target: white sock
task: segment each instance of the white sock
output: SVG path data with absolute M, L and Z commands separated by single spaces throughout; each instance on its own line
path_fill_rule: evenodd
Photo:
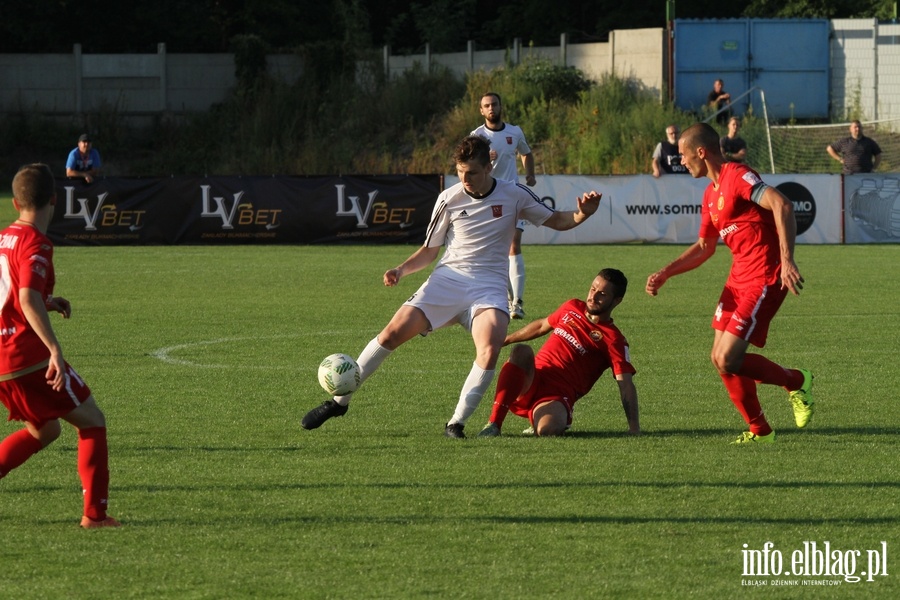
M 374 373 L 387 357 L 391 355 L 393 351 L 387 349 L 380 345 L 376 336 L 368 344 L 356 360 L 360 370 L 360 385 L 373 373 Z M 334 401 L 343 406 L 347 406 L 352 398 L 352 393 L 342 396 L 334 396 Z
M 448 424 L 458 423 L 465 424 L 466 420 L 473 414 L 491 383 L 494 375 L 494 370 L 485 370 L 478 366 L 477 363 L 473 363 L 472 368 L 465 382 L 460 394 L 460 398 L 457 405 L 453 416 Z
M 525 267 L 523 254 L 509 255 L 509 278 L 512 295 L 512 299 L 513 303 L 523 300 L 525 282 Z

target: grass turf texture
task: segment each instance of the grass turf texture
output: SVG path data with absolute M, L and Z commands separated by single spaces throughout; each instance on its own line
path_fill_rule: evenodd
M 60 439 L 0 482 L 3 596 L 21 598 L 287 598 L 422 597 L 721 598 L 742 593 L 742 550 L 772 541 L 786 559 L 807 540 L 864 553 L 887 540 L 890 577 L 832 588 L 791 587 L 790 597 L 898 597 L 898 426 L 896 343 L 900 282 L 888 265 L 900 264 L 900 246 L 799 246 L 796 257 L 808 284 L 801 297 L 789 297 L 775 321 L 765 354 L 776 361 L 813 370 L 818 411 L 807 431 L 796 430 L 785 391 L 763 386 L 760 397 L 779 438 L 771 448 L 728 445 L 744 428 L 708 358 L 712 336 L 709 322 L 729 261 L 725 247 L 702 269 L 674 278 L 655 299 L 642 292 L 646 276 L 683 251 L 681 246 L 606 246 L 526 247 L 528 319 L 543 316 L 569 297 L 583 297 L 597 270 L 612 265 L 628 275 L 632 286 L 614 316 L 631 343 L 644 435 L 629 438 L 615 383 L 607 373 L 577 406 L 572 434 L 561 439 L 534 439 L 518 434 L 528 422 L 510 415 L 502 438 L 474 439 L 489 415 L 493 386 L 466 429 L 472 440 L 449 440 L 441 435 L 474 356 L 471 340 L 461 328 L 445 329 L 401 347 L 359 391 L 348 414 L 309 433 L 298 426 L 302 415 L 325 398 L 315 379 L 318 362 L 333 351 L 357 355 L 429 272 L 412 275 L 394 289 L 382 287 L 381 274 L 413 251 L 411 246 L 382 247 L 129 247 L 56 249 L 57 293 L 73 301 L 73 319 L 52 318 L 66 357 L 85 378 L 108 417 L 111 454 L 111 513 L 125 524 L 120 530 L 81 531 L 75 433 L 66 425 Z M 19 427 L 4 422 L 0 436 Z

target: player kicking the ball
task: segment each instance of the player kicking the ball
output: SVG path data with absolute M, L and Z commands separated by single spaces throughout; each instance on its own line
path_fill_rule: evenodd
M 25 427 L 0 441 L 0 479 L 56 439 L 61 433 L 60 418 L 72 424 L 78 431 L 78 457 L 77 466 L 83 489 L 84 512 L 80 526 L 89 529 L 120 526 L 118 521 L 106 515 L 109 480 L 107 440 L 105 419 L 88 387 L 64 360 L 60 345 L 52 329 L 48 311 L 60 312 L 65 319 L 70 316 L 71 304 L 63 298 L 52 296 L 55 280 L 52 258 L 53 246 L 45 234 L 53 215 L 55 203 L 55 180 L 49 168 L 41 163 L 21 167 L 13 181 L 13 203 L 20 217 L 0 233 L 0 399 L 9 411 L 11 420 L 25 421 Z
M 766 185 L 755 171 L 740 163 L 723 161 L 717 132 L 708 124 L 700 123 L 686 129 L 679 141 L 682 162 L 694 178 L 708 177 L 711 181 L 703 196 L 699 239 L 675 260 L 647 278 L 646 291 L 654 297 L 669 278 L 699 267 L 714 254 L 720 236 L 732 252 L 733 263 L 712 322 L 715 333 L 711 357 L 734 404 L 750 428 L 733 443 L 773 443 L 776 437 L 762 410 L 757 394 L 757 382 L 782 386 L 788 391 L 797 426 L 806 427 L 813 413 L 812 375 L 809 371 L 785 368 L 759 354 L 747 353 L 749 344 L 764 348 L 770 323 L 789 291 L 798 295 L 804 281 L 793 258 L 796 226 L 792 202 L 776 189 Z
M 469 136 L 455 149 L 454 158 L 460 182 L 440 194 L 434 208 L 424 244 L 399 266 L 388 270 L 383 276 L 384 286 L 396 286 L 402 277 L 424 269 L 436 259 L 442 245 L 446 247 L 443 255 L 426 281 L 398 310 L 388 324 L 365 348 L 357 359 L 363 382 L 402 344 L 415 337 L 449 325 L 460 324 L 470 332 L 476 349 L 475 361 L 463 386 L 455 412 L 443 431 L 447 437 L 464 438 L 464 424 L 474 411 L 491 382 L 509 321 L 509 309 L 507 297 L 508 253 L 518 219 L 527 219 L 536 226 L 542 225 L 561 231 L 577 227 L 597 210 L 602 195 L 592 191 L 577 199 L 577 210 L 562 212 L 546 207 L 528 188 L 514 182 L 498 180 L 491 175 L 490 145 L 483 137 Z M 351 395 L 332 398 L 307 413 L 300 424 L 307 429 L 316 429 L 328 419 L 346 414 Z
M 522 344 L 515 345 L 500 372 L 490 421 L 479 434 L 479 438 L 499 436 L 505 418 L 509 410 L 530 420 L 534 433 L 539 436 L 555 436 L 563 434 L 572 424 L 572 408 L 577 400 L 587 394 L 605 370 L 610 367 L 617 382 L 630 433 L 636 435 L 640 433 L 637 392 L 632 377 L 636 371 L 630 362 L 627 340 L 613 322 L 611 312 L 623 300 L 627 287 L 627 280 L 623 273 L 615 269 L 602 269 L 593 281 L 585 301 L 571 298 L 546 318 L 534 321 L 506 337 L 504 345 L 527 341 L 550 334 L 536 356 L 530 346 Z

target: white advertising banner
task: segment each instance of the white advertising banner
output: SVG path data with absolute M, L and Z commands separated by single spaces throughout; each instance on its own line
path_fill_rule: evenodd
M 630 176 L 538 176 L 536 185 L 531 189 L 546 203 L 557 210 L 575 210 L 577 198 L 587 191 L 595 190 L 603 194 L 599 211 L 584 224 L 571 231 L 559 232 L 543 227 L 526 227 L 523 233 L 523 244 L 649 243 L 693 243 L 699 230 L 701 198 L 710 180 L 682 175 L 665 175 L 657 179 L 649 175 Z M 764 175 L 764 180 L 782 191 L 794 204 L 798 225 L 797 243 L 841 243 L 841 181 L 839 175 Z M 447 176 L 444 183 L 448 187 L 458 182 L 457 177 Z
M 844 176 L 845 225 L 845 243 L 900 243 L 900 174 L 861 174 Z

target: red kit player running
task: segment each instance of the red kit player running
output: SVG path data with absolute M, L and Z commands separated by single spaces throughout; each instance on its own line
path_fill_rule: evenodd
M 23 421 L 26 427 L 0 441 L 0 479 L 22 464 L 34 454 L 53 442 L 61 433 L 60 418 L 72 424 L 78 430 L 78 453 L 77 466 L 83 487 L 84 509 L 81 526 L 88 529 L 119 526 L 119 522 L 106 514 L 109 482 L 107 441 L 105 420 L 88 387 L 65 360 L 51 325 L 48 311 L 60 312 L 65 319 L 70 316 L 71 306 L 67 299 L 52 296 L 55 279 L 52 257 L 53 246 L 45 234 L 52 218 L 55 202 L 55 180 L 49 168 L 41 163 L 21 167 L 13 181 L 13 203 L 20 217 L 0 233 L 0 399 L 9 411 L 9 419 Z
M 787 369 L 758 354 L 747 353 L 749 344 L 764 348 L 770 323 L 789 291 L 798 295 L 804 281 L 793 258 L 796 226 L 792 202 L 776 189 L 765 184 L 756 172 L 741 163 L 725 162 L 720 150 L 718 134 L 709 124 L 701 123 L 689 127 L 678 140 L 682 161 L 694 178 L 707 177 L 712 181 L 704 193 L 699 239 L 674 261 L 647 278 L 646 291 L 654 297 L 668 278 L 697 268 L 713 255 L 720 237 L 733 253 L 733 263 L 712 322 L 715 334 L 711 357 L 733 402 L 749 427 L 734 443 L 770 443 L 775 441 L 775 435 L 761 408 L 757 393 L 757 382 L 782 386 L 788 391 L 797 426 L 805 427 L 813 414 L 812 373 L 802 369 Z
M 490 422 L 481 430 L 480 437 L 498 437 L 508 411 L 530 420 L 535 434 L 539 436 L 554 436 L 563 434 L 572 423 L 572 407 L 577 400 L 587 394 L 605 370 L 611 369 L 617 383 L 631 434 L 640 434 L 637 392 L 632 380 L 635 370 L 630 361 L 627 341 L 611 318 L 611 311 L 621 303 L 627 288 L 627 280 L 622 272 L 615 269 L 603 269 L 594 279 L 585 301 L 574 299 L 567 301 L 548 317 L 534 321 L 506 337 L 504 345 L 531 340 L 550 334 L 536 356 L 529 345 L 521 344 L 514 346 L 500 373 Z

